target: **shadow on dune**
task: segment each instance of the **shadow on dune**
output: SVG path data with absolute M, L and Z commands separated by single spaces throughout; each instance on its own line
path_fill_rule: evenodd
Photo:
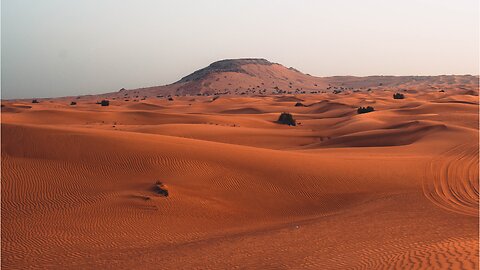
M 238 109 L 233 109 L 221 111 L 220 113 L 229 114 L 261 114 L 265 112 L 261 110 L 256 108 L 240 108 Z
M 301 102 L 305 100 L 292 96 L 279 96 L 281 97 L 276 97 L 275 100 L 277 102 Z
M 418 121 L 414 121 L 374 130 L 364 131 L 338 136 L 340 137 L 333 137 L 329 140 L 311 145 L 307 148 L 354 147 L 374 147 L 397 146 L 408 145 L 416 142 L 426 136 L 438 132 L 445 131 L 447 130 L 447 126 L 440 124 L 423 123 Z
M 323 101 L 315 103 L 312 104 L 308 106 L 312 110 L 308 112 L 314 114 L 318 114 L 336 110 L 343 110 L 341 109 L 348 110 L 352 110 L 352 113 L 355 107 L 341 103 L 337 102 L 332 102 L 327 100 L 323 100 Z

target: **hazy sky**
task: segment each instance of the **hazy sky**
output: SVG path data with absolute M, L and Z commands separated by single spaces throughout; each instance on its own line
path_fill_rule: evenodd
M 144 0 L 2 0 L 1 15 L 1 60 L 2 98 L 65 96 L 116 91 L 121 88 L 135 88 L 172 83 L 184 76 L 219 59 L 249 57 L 261 57 L 318 76 L 341 75 L 408 75 L 479 74 L 479 0 L 408 0 L 396 1 L 376 0 L 324 1 L 290 0 L 235 1 L 217 0 L 204 1 L 194 0 L 149 1 Z

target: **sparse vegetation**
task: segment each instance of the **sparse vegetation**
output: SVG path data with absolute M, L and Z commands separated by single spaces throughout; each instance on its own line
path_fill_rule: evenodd
M 100 102 L 101 106 L 109 106 L 109 100 L 103 100 Z
M 404 94 L 400 93 L 395 93 L 394 95 L 393 93 L 393 98 L 396 99 L 404 99 L 405 98 Z
M 160 181 L 156 181 L 153 190 L 158 194 L 162 196 L 167 197 L 169 196 L 169 193 L 166 186 L 161 182 Z
M 73 101 L 69 104 L 72 105 L 70 106 L 77 105 L 77 103 Z
M 293 117 L 292 114 L 286 112 L 282 112 L 277 121 L 278 123 L 291 126 L 296 126 L 296 121 Z
M 374 111 L 374 108 L 370 106 L 366 106 L 368 107 L 360 107 L 357 109 L 357 113 L 359 114 L 368 113 Z
M 295 104 L 295 107 L 304 107 L 307 105 L 302 104 L 304 103 L 298 102 Z
M 33 98 L 32 103 L 38 103 L 40 102 L 36 99 L 34 99 Z

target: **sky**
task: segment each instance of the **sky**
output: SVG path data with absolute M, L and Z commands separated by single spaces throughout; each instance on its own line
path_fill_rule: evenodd
M 124 88 L 129 89 L 173 83 L 183 77 L 220 59 L 254 57 L 263 58 L 317 76 L 350 75 L 410 75 L 479 74 L 479 4 L 477 0 L 405 0 L 401 1 L 367 0 L 320 1 L 310 0 L 247 0 L 237 1 L 215 0 L 169 0 L 1 0 L 1 95 L 3 99 L 41 97 L 51 97 L 111 92 Z

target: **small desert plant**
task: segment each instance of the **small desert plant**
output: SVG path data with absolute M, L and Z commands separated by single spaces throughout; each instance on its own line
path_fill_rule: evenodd
M 109 101 L 107 100 L 103 100 L 100 102 L 101 106 L 109 106 Z
M 168 101 L 173 101 L 174 100 L 171 96 L 170 98 L 169 96 Z
M 34 99 L 33 98 L 32 103 L 38 103 L 40 102 L 36 99 Z
M 166 187 L 162 182 L 158 181 L 156 181 L 154 187 L 154 191 L 158 194 L 163 196 L 168 197 L 169 193 Z
M 69 104 L 72 105 L 70 106 L 77 105 L 77 103 L 73 101 Z
M 296 122 L 292 115 L 292 114 L 286 112 L 282 112 L 277 121 L 278 123 L 287 125 L 292 126 L 296 126 Z
M 404 94 L 400 93 L 395 93 L 394 95 L 393 93 L 393 98 L 396 99 L 404 99 L 405 98 Z
M 303 103 L 299 102 L 298 101 L 295 105 L 295 107 L 305 107 L 305 105 Z
M 360 107 L 357 109 L 357 113 L 360 114 L 366 113 L 374 111 L 374 108 L 370 106 L 366 106 L 368 107 Z

